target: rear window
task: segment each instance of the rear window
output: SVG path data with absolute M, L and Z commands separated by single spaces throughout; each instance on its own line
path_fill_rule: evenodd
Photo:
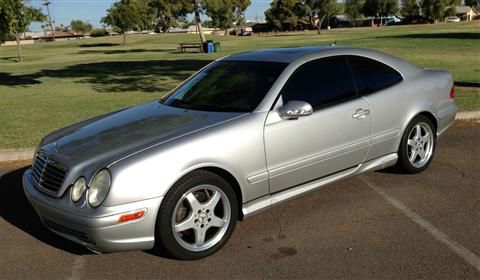
M 394 85 L 403 80 L 402 75 L 389 66 L 378 61 L 363 57 L 357 56 L 348 56 L 347 59 L 354 76 L 357 88 L 358 94 L 365 95 L 376 92 Z

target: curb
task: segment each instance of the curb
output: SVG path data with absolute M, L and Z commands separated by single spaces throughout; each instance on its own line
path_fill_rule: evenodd
M 456 115 L 455 119 L 458 120 L 478 119 L 480 119 L 480 111 L 471 111 L 467 112 L 458 112 Z
M 11 161 L 31 160 L 33 157 L 35 150 L 34 148 L 26 148 L 24 149 L 12 149 L 0 150 L 0 162 Z
M 33 148 L 27 148 L 23 149 L 6 149 L 4 150 L 0 149 L 0 162 L 13 161 L 31 160 L 33 157 L 35 149 Z M 472 111 L 468 112 L 457 112 L 455 119 L 459 120 L 480 119 L 480 111 Z

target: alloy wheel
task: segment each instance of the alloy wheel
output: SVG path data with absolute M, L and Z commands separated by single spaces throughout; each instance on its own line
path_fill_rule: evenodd
M 174 210 L 171 224 L 176 241 L 185 249 L 194 252 L 198 252 L 206 250 L 214 246 L 223 238 L 227 231 L 230 223 L 231 215 L 231 205 L 225 193 L 219 188 L 213 185 L 201 185 L 191 189 L 182 196 L 177 203 Z
M 428 163 L 433 153 L 433 147 L 434 137 L 433 132 L 430 126 L 426 123 L 420 122 L 413 127 L 408 136 L 407 145 L 407 153 L 408 159 L 411 165 L 417 168 L 421 168 L 427 163 Z

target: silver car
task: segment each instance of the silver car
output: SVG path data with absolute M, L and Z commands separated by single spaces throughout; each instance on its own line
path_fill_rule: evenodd
M 328 46 L 261 50 L 234 55 L 212 62 L 192 76 L 161 100 L 125 109 L 84 121 L 53 132 L 42 139 L 37 149 L 32 167 L 22 176 L 25 194 L 36 210 L 45 226 L 57 234 L 97 252 L 156 249 L 163 250 L 180 259 L 198 259 L 212 254 L 222 247 L 233 232 L 236 222 L 288 200 L 321 188 L 329 184 L 365 172 L 396 166 L 409 173 L 422 172 L 432 161 L 437 139 L 453 122 L 456 112 L 452 77 L 447 71 L 423 69 L 381 52 L 350 47 Z

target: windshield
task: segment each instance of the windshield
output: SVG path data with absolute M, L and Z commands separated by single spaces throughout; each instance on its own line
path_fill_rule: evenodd
M 228 112 L 251 112 L 257 107 L 280 74 L 285 68 L 287 64 L 274 62 L 242 61 L 218 61 L 213 63 L 205 69 L 197 74 L 174 92 L 165 98 L 162 103 L 166 105 L 187 109 L 205 111 Z

